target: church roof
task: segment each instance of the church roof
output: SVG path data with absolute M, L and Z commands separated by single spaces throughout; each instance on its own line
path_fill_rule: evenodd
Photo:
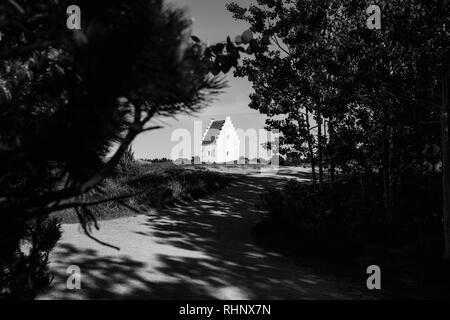
M 225 122 L 225 120 L 215 120 L 214 122 L 213 120 L 202 142 L 202 145 L 207 145 L 211 144 L 215 142 Z

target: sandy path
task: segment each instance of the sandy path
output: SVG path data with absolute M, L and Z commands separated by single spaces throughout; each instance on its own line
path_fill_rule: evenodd
M 51 256 L 51 268 L 55 276 L 54 282 L 48 292 L 42 295 L 41 299 L 227 299 L 315 299 L 368 298 L 363 282 L 357 285 L 349 285 L 348 279 L 332 276 L 326 276 L 318 270 L 303 266 L 292 259 L 262 248 L 255 243 L 250 233 L 251 228 L 261 215 L 254 205 L 260 192 L 264 186 L 280 184 L 284 179 L 260 176 L 242 176 L 221 192 L 201 200 L 167 209 L 153 211 L 149 214 L 101 222 L 101 230 L 94 234 L 102 240 L 121 247 L 119 251 L 102 246 L 89 239 L 80 232 L 78 225 L 63 225 L 63 238 Z M 66 289 L 67 269 L 72 264 L 81 268 L 81 290 L 70 290 Z

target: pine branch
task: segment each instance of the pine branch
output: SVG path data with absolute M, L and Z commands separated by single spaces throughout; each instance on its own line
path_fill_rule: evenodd
M 104 246 L 109 247 L 116 250 L 120 251 L 120 248 L 116 246 L 110 244 L 100 240 L 92 235 L 88 228 L 86 223 L 80 223 L 85 234 L 87 236 L 91 239 L 100 244 Z M 80 212 L 78 208 L 75 208 L 75 211 L 77 216 L 80 221 L 83 221 L 83 216 Z
M 105 203 L 109 202 L 122 200 L 130 198 L 138 195 L 144 193 L 144 190 L 139 192 L 117 196 L 99 200 L 88 202 L 78 201 L 65 203 L 60 205 L 37 210 L 32 212 L 28 215 L 28 220 L 33 219 L 47 215 L 53 212 L 59 211 L 72 208 L 79 207 L 84 208 L 94 206 Z

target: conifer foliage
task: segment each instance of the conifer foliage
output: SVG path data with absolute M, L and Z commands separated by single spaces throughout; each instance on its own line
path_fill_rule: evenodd
M 196 112 L 206 105 L 224 86 L 224 81 L 210 72 L 216 57 L 204 54 L 208 46 L 191 34 L 192 21 L 179 9 L 166 7 L 161 0 L 124 0 L 76 1 L 54 0 L 37 1 L 27 0 L 7 0 L 0 4 L 0 24 L 2 31 L 0 46 L 0 211 L 4 220 L 0 225 L 0 281 L 2 295 L 32 298 L 37 290 L 49 281 L 45 266 L 48 254 L 57 241 L 59 233 L 57 223 L 47 218 L 52 212 L 69 208 L 76 210 L 84 227 L 96 221 L 89 209 L 92 203 L 87 195 L 101 192 L 101 181 L 113 171 L 137 134 L 159 128 L 148 123 L 154 116 Z M 69 30 L 66 26 L 66 10 L 69 5 L 78 5 L 81 9 L 81 30 Z M 118 144 L 113 155 L 109 156 L 112 144 Z M 102 201 L 114 200 L 105 195 Z

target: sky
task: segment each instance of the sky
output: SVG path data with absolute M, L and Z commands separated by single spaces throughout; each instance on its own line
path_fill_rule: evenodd
M 194 116 L 180 115 L 175 119 L 159 117 L 152 120 L 152 124 L 164 125 L 164 128 L 144 133 L 137 137 L 132 146 L 135 157 L 139 159 L 146 158 L 150 159 L 163 157 L 170 158 L 180 141 L 174 139 L 181 134 L 191 133 L 192 145 L 191 150 L 198 149 L 201 142 L 194 130 L 194 121 L 201 121 L 203 131 L 212 118 L 218 120 L 230 116 L 235 127 L 244 131 L 249 129 L 262 130 L 264 126 L 265 116 L 260 114 L 257 110 L 250 109 L 248 105 L 250 101 L 249 96 L 253 88 L 247 79 L 239 78 L 233 78 L 232 70 L 226 77 L 228 81 L 228 88 L 212 103 L 202 111 Z M 168 3 L 186 8 L 188 16 L 194 18 L 193 33 L 201 39 L 211 44 L 224 41 L 228 35 L 233 39 L 237 35 L 248 29 L 249 25 L 244 22 L 234 20 L 231 14 L 227 11 L 225 6 L 231 0 L 169 0 Z M 250 0 L 234 0 L 239 4 L 247 6 L 253 1 Z M 241 149 L 244 148 L 244 143 L 241 142 Z M 241 154 L 246 152 L 241 150 Z

